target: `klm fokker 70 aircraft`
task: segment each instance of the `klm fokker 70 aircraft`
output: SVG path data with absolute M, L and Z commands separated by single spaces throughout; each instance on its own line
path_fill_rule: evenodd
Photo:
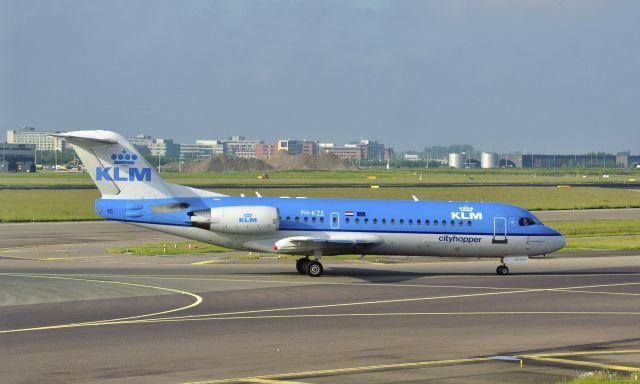
M 54 135 L 71 143 L 102 194 L 95 204 L 96 212 L 106 219 L 124 222 L 183 237 L 236 249 L 297 255 L 304 256 L 295 264 L 299 273 L 315 277 L 324 273 L 320 257 L 343 254 L 398 255 L 500 258 L 496 272 L 501 275 L 509 274 L 507 263 L 524 262 L 531 256 L 551 253 L 563 247 L 566 241 L 560 233 L 542 224 L 533 214 L 522 208 L 506 204 L 470 202 L 397 201 L 299 198 L 233 197 L 165 182 L 123 136 L 111 131 L 78 131 Z

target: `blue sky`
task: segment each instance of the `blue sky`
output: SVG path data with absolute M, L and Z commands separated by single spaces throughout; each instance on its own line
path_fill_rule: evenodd
M 221 138 L 237 134 L 269 141 L 279 138 L 302 138 L 341 143 L 362 138 L 377 139 L 400 150 L 441 144 L 470 143 L 479 149 L 493 151 L 577 152 L 630 150 L 639 153 L 640 105 L 640 1 L 545 0 L 339 1 L 240 1 L 146 1 L 67 1 L 0 1 L 0 130 L 19 129 L 24 123 L 46 130 L 111 129 L 129 136 L 139 133 L 175 138 L 179 142 L 192 142 L 197 138 Z

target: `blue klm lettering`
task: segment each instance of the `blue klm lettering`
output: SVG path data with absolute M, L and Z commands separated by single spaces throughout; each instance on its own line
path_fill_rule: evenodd
M 110 173 L 112 167 L 96 167 L 96 181 L 106 180 L 107 181 L 151 181 L 151 168 L 128 168 L 128 173 L 126 168 L 121 170 L 119 167 L 113 167 L 113 175 Z

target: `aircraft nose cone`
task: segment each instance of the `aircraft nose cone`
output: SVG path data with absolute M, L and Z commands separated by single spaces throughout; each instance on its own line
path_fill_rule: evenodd
M 552 233 L 552 236 L 549 242 L 549 248 L 548 253 L 551 253 L 561 249 L 566 245 L 566 240 L 564 236 L 560 233 L 553 229 L 549 228 L 549 229 Z

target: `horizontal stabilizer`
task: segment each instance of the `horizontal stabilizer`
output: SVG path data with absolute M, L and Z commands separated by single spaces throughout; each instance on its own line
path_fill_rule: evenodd
M 81 145 L 102 144 L 116 144 L 119 142 L 113 138 L 106 137 L 102 135 L 100 131 L 78 131 L 76 132 L 60 133 L 54 134 L 50 134 L 50 136 L 60 138 L 73 144 Z

